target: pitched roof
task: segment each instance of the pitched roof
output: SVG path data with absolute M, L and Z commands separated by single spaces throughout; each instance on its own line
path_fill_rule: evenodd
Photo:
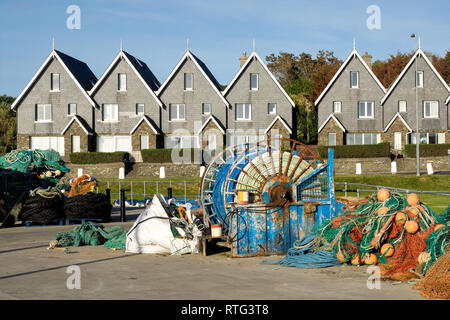
M 356 50 L 357 49 L 353 49 L 347 58 L 344 62 L 331 80 L 326 87 L 322 92 L 315 102 L 315 105 L 317 105 L 328 91 L 344 70 L 353 58 L 356 57 L 363 65 L 384 93 L 386 93 L 386 88 L 384 87 L 376 76 L 371 69 Z
M 293 101 L 273 75 L 259 56 L 254 50 L 251 55 L 247 58 L 247 60 L 223 92 L 222 92 L 225 97 L 226 95 L 233 86 L 237 80 L 241 75 L 253 59 L 255 59 L 260 62 L 260 63 L 285 96 L 289 102 L 292 106 L 293 107 L 295 107 L 295 103 Z
M 19 103 L 26 94 L 31 87 L 37 80 L 44 71 L 46 67 L 50 64 L 53 59 L 57 59 L 61 64 L 66 71 L 86 97 L 93 107 L 95 107 L 95 103 L 87 93 L 87 90 L 91 88 L 96 81 L 96 77 L 85 63 L 56 50 L 52 50 L 51 52 L 44 62 L 11 106 L 11 109 L 15 109 Z
M 213 75 L 203 62 L 188 50 L 186 52 L 177 64 L 168 77 L 164 82 L 158 89 L 157 94 L 159 96 L 181 67 L 186 59 L 191 59 L 207 80 L 213 88 L 213 89 L 219 96 L 226 106 L 230 106 L 228 102 L 221 93 L 221 86 Z
M 206 120 L 202 126 L 198 131 L 196 134 L 197 135 L 199 135 L 204 129 L 211 120 L 212 120 L 221 131 L 224 135 L 226 132 L 224 128 L 219 122 L 213 115 L 210 115 L 207 120 Z
M 449 96 L 445 102 L 445 104 L 448 104 L 450 101 L 450 94 Z
M 321 131 L 326 124 L 327 124 L 330 119 L 334 119 L 335 121 L 344 132 L 346 132 L 347 131 L 343 125 L 341 123 L 334 115 L 335 114 L 330 114 L 328 118 L 323 122 L 323 124 L 319 127 L 318 132 L 322 132 Z
M 124 59 L 135 73 L 147 89 L 156 100 L 159 106 L 162 107 L 162 103 L 154 92 L 159 88 L 160 83 L 145 63 L 126 52 L 121 49 L 107 69 L 89 92 L 90 95 L 93 95 L 99 87 L 106 79 L 116 64 L 120 59 Z
M 381 101 L 382 106 L 384 103 L 403 77 L 409 68 L 419 55 L 422 56 L 425 61 L 432 70 L 443 85 L 450 93 L 450 89 L 448 85 L 444 80 L 437 70 L 434 67 L 423 51 L 419 48 L 402 71 L 393 84 L 392 84 L 387 92 Z
M 91 135 L 93 134 L 84 120 L 77 115 L 76 115 L 74 116 L 73 116 L 66 126 L 65 126 L 61 132 L 61 134 L 64 134 L 74 121 L 78 121 L 77 122 L 86 134 Z
M 401 115 L 401 114 L 397 112 L 396 114 L 391 120 L 385 128 L 384 131 L 385 133 L 394 122 L 397 118 L 400 118 L 401 122 L 402 121 L 409 131 L 410 132 L 414 131 L 412 129 Z
M 278 115 L 277 116 L 272 122 L 266 129 L 264 133 L 267 134 L 267 133 L 272 127 L 276 122 L 278 120 L 284 125 L 291 135 L 292 133 L 292 131 L 288 124 Z
M 143 115 L 142 117 L 135 126 L 130 132 L 130 135 L 134 133 L 135 131 L 144 120 L 149 126 L 155 134 L 158 134 L 159 132 L 153 125 L 147 115 Z

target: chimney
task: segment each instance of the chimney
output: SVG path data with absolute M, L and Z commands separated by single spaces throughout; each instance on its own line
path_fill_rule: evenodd
M 245 63 L 247 60 L 246 52 L 244 52 L 242 56 L 239 58 L 240 64 L 240 68 L 242 68 L 242 67 Z
M 367 65 L 371 68 L 372 68 L 372 55 L 369 55 L 366 51 L 365 53 L 362 57 L 362 58 Z

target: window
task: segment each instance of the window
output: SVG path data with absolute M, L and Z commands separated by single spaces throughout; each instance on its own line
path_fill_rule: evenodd
M 336 144 L 336 133 L 328 133 L 328 146 L 335 146 Z
M 346 144 L 349 145 L 356 145 L 371 144 L 375 144 L 380 143 L 381 138 L 381 134 L 379 133 L 349 133 L 347 134 L 346 135 Z
M 126 74 L 119 73 L 118 76 L 118 90 L 121 91 L 126 91 L 126 81 L 127 79 Z
M 44 137 L 31 137 L 30 140 L 30 148 L 32 149 L 36 149 L 45 150 L 52 149 L 56 151 L 62 156 L 64 155 L 64 137 L 54 137 L 46 136 Z
M 51 76 L 51 91 L 59 91 L 60 89 L 60 74 L 52 73 Z
M 236 120 L 251 120 L 251 104 L 236 104 Z
M 202 108 L 202 113 L 203 115 L 207 115 L 211 114 L 211 104 L 209 103 L 203 103 Z
M 139 104 L 136 104 L 136 113 L 137 115 L 141 115 L 144 114 L 145 109 L 145 105 L 141 103 L 137 103 Z
M 185 120 L 185 104 L 170 104 L 169 107 L 169 121 L 180 120 Z
M 445 133 L 438 133 L 430 132 L 428 133 L 420 133 L 420 144 L 432 144 L 445 143 Z M 416 133 L 411 133 L 409 136 L 410 143 L 412 144 L 416 144 Z
M 424 85 L 424 76 L 423 71 L 417 71 L 416 76 L 416 83 L 417 87 L 423 87 Z
M 334 101 L 333 104 L 333 113 L 341 113 L 342 111 L 342 105 L 341 101 Z
M 252 144 L 265 140 L 265 136 L 263 135 L 260 136 L 256 135 L 233 135 L 230 137 L 230 141 L 232 146 L 236 145 L 247 144 Z
M 439 105 L 438 101 L 424 101 L 423 110 L 423 117 L 426 118 L 438 118 L 439 116 Z
M 35 120 L 38 122 L 51 122 L 52 120 L 52 105 L 50 104 L 37 104 L 36 107 L 35 116 Z
M 184 90 L 193 90 L 193 73 L 185 73 L 184 76 Z
M 268 114 L 270 114 L 275 115 L 276 113 L 276 109 L 277 105 L 274 103 L 269 103 L 268 106 Z
M 76 115 L 77 113 L 77 105 L 74 103 L 70 103 L 68 106 L 68 115 Z
M 71 152 L 80 152 L 80 136 L 78 135 L 75 135 L 71 136 Z
M 359 73 L 357 72 L 352 72 L 354 71 L 350 72 L 350 82 L 351 88 L 358 88 L 359 86 Z
M 258 90 L 258 74 L 250 74 L 250 90 Z
M 131 152 L 131 136 L 98 136 L 97 139 L 97 151 L 100 152 L 107 152 L 124 151 Z
M 402 100 L 398 102 L 398 112 L 402 113 L 406 113 L 407 111 L 407 101 Z
M 116 104 L 103 104 L 102 113 L 102 120 L 105 121 L 118 121 L 118 105 Z
M 358 117 L 361 118 L 373 118 L 374 116 L 374 112 L 373 108 L 374 104 L 375 103 L 366 101 L 364 102 L 359 102 L 358 105 Z
M 215 150 L 217 147 L 216 139 L 216 135 L 208 135 L 207 138 L 207 143 L 208 141 L 207 148 L 209 150 Z
M 198 148 L 198 137 L 196 136 L 167 136 L 169 137 L 165 137 L 165 148 Z
M 149 136 L 147 135 L 141 135 L 140 138 L 140 148 L 141 150 L 148 149 L 149 149 Z

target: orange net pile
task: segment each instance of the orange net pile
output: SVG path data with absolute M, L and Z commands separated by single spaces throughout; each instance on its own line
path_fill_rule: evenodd
M 93 178 L 90 176 L 86 174 L 85 174 L 73 180 L 70 191 L 68 195 L 70 197 L 96 191 L 97 187 L 97 181 Z
M 450 299 L 450 260 L 449 251 L 447 253 L 438 258 L 434 264 L 430 268 L 423 279 L 418 282 L 414 285 L 414 289 L 421 290 L 421 295 L 427 298 L 438 299 Z

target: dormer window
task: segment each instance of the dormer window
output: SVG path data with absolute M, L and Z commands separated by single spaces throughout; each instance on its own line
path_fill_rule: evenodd
M 193 90 L 193 73 L 185 73 L 184 76 L 184 90 Z
M 60 89 L 60 74 L 54 73 L 52 73 L 51 76 L 51 91 L 59 91 Z
M 350 71 L 350 80 L 351 88 L 359 88 L 359 73 L 357 72 L 352 71 L 351 73 Z
M 120 73 L 118 75 L 118 90 L 121 91 L 126 91 L 126 83 L 127 77 L 126 79 L 126 74 Z
M 258 74 L 250 74 L 250 90 L 258 90 L 259 80 L 258 82 L 259 78 L 258 80 Z

